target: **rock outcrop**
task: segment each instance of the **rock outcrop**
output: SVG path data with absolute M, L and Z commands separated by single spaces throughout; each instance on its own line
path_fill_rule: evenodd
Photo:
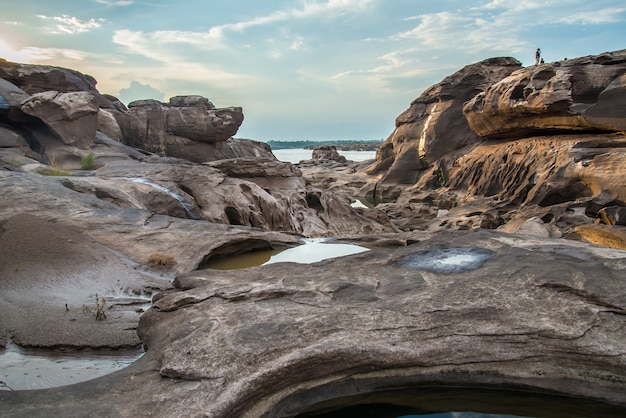
M 202 162 L 217 159 L 220 149 L 216 144 L 222 143 L 234 135 L 243 121 L 243 113 L 241 108 L 237 107 L 216 109 L 214 105 L 204 97 L 196 96 L 173 97 L 167 105 L 154 100 L 146 100 L 130 103 L 129 108 L 129 115 L 123 122 L 122 130 L 125 142 L 129 145 L 162 155 L 171 156 L 181 158 L 194 162 Z
M 312 152 L 312 160 L 326 160 L 335 161 L 340 163 L 344 163 L 347 161 L 345 157 L 339 154 L 335 146 L 321 146 L 319 147 L 315 147 Z
M 58 137 L 66 144 L 75 146 L 81 149 L 89 149 L 94 145 L 98 122 L 98 114 L 99 108 L 93 95 L 87 92 L 80 92 L 60 93 L 55 90 L 35 94 L 22 102 L 21 109 L 24 113 L 36 117 L 45 123 L 52 131 Z
M 98 94 L 93 79 L 68 70 L 0 62 L 0 243 L 0 340 L 42 347 L 127 347 L 143 342 L 148 352 L 129 368 L 89 382 L 44 391 L 0 392 L 0 416 L 83 416 L 87 404 L 91 415 L 138 416 L 288 417 L 333 397 L 422 385 L 507 388 L 550 392 L 608 402 L 617 417 L 626 414 L 625 252 L 607 247 L 626 248 L 622 215 L 626 202 L 624 177 L 623 76 L 610 70 L 622 68 L 626 51 L 578 60 L 524 69 L 513 58 L 497 58 L 468 66 L 425 92 L 397 120 L 397 126 L 370 167 L 348 162 L 293 165 L 277 161 L 263 144 L 231 138 L 244 117 L 239 108 L 217 109 L 203 96 L 176 97 L 168 104 L 152 101 L 136 103 L 128 109 L 114 97 Z M 299 236 L 331 236 L 387 248 L 308 265 L 280 263 L 234 271 L 196 270 L 208 258 L 299 244 Z M 75 306 L 93 304 L 93 292 L 114 301 L 111 322 L 95 321 L 88 311 L 76 317 Z M 152 307 L 140 317 L 118 297 L 129 292 L 149 294 L 153 289 L 167 289 L 152 298 Z M 496 131 L 482 111 L 489 108 L 504 125 L 517 104 L 523 117 Z M 74 119 L 89 127 L 83 142 L 72 140 Z M 350 204 L 360 192 L 379 206 L 354 208 Z M 85 106 L 75 106 L 66 99 L 85 97 Z M 94 166 L 81 167 L 90 155 Z
M 463 112 L 473 131 L 480 137 L 499 138 L 517 138 L 545 133 L 580 131 L 597 131 L 618 132 L 626 130 L 626 50 L 616 52 L 529 67 L 515 71 L 509 76 L 493 84 L 489 88 L 473 97 L 463 108 Z
M 419 97 L 413 101 L 408 109 L 396 118 L 396 128 L 377 152 L 377 161 L 368 171 L 373 174 L 383 172 L 382 181 L 390 183 L 414 184 L 422 171 L 449 152 L 480 141 L 479 137 L 472 131 L 462 114 L 464 103 L 493 84 L 522 67 L 520 62 L 512 58 L 495 58 L 467 66 L 428 89 Z
M 453 231 L 402 249 L 375 251 L 309 265 L 285 263 L 236 271 L 200 271 L 178 277 L 174 283 L 177 289 L 154 298 L 153 307 L 141 317 L 138 331 L 148 350 L 131 368 L 83 384 L 41 391 L 0 394 L 0 413 L 4 416 L 79 416 L 87 403 L 92 414 L 126 416 L 292 417 L 316 403 L 336 397 L 422 385 L 496 387 L 552 392 L 600 400 L 623 406 L 612 413 L 623 415 L 626 377 L 626 347 L 624 262 L 626 253 L 567 240 L 533 239 L 486 231 Z
M 626 91 L 623 86 L 626 67 L 626 50 L 522 68 L 512 59 L 492 59 L 468 66 L 429 89 L 411 104 L 409 109 L 398 117 L 394 133 L 385 141 L 377 155 L 377 160 L 366 172 L 377 177 L 368 178 L 358 194 L 375 201 L 390 202 L 381 207 L 401 229 L 474 228 L 499 228 L 512 233 L 531 217 L 540 219 L 551 236 L 581 237 L 575 228 L 595 222 L 597 211 L 604 205 L 626 206 L 623 164 L 625 157 Z M 431 209 L 413 223 L 401 216 L 394 221 L 394 214 L 408 212 L 397 210 L 394 205 L 429 205 Z M 446 195 L 454 195 L 452 209 Z M 444 206 L 432 205 L 443 197 Z
M 113 96 L 101 94 L 96 88 L 96 81 L 93 77 L 68 69 L 50 66 L 19 64 L 0 60 L 0 122 L 4 120 L 10 123 L 23 123 L 26 130 L 41 130 L 40 124 L 47 127 L 61 140 L 80 149 L 90 149 L 96 142 L 96 130 L 126 145 L 164 156 L 180 158 L 195 162 L 204 162 L 219 159 L 262 154 L 272 156 L 270 149 L 254 145 L 248 151 L 241 141 L 236 147 L 225 143 L 234 136 L 243 121 L 243 110 L 239 107 L 217 108 L 206 98 L 199 96 L 180 96 L 171 98 L 168 104 L 152 100 L 144 100 L 131 103 L 128 108 Z M 43 150 L 45 146 L 35 142 L 30 144 L 32 149 Z M 48 162 L 53 155 L 47 154 L 41 159 Z

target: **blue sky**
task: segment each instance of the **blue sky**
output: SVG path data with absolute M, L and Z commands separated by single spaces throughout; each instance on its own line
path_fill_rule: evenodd
M 626 48 L 626 2 L 620 0 L 417 0 L 40 0 L 0 0 L 0 57 L 13 61 L 69 67 L 96 77 L 99 91 L 117 96 L 124 102 L 148 97 L 164 101 L 175 95 L 199 94 L 209 98 L 217 107 L 242 106 L 246 118 L 237 136 L 261 140 L 384 139 L 393 131 L 394 120 L 422 91 L 465 65 L 495 56 L 513 56 L 526 65 L 533 64 L 535 48 L 541 47 L 546 62 Z

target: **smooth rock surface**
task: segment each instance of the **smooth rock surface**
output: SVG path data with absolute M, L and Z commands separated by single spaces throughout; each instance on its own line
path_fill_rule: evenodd
M 149 351 L 129 369 L 80 385 L 36 392 L 0 393 L 0 412 L 4 416 L 78 416 L 88 404 L 92 413 L 122 416 L 288 417 L 328 398 L 415 385 L 453 385 L 543 390 L 598 399 L 625 406 L 626 393 L 625 252 L 563 240 L 533 238 L 484 231 L 440 233 L 431 239 L 397 250 L 380 250 L 309 265 L 282 263 L 236 271 L 200 271 L 177 277 L 176 290 L 155 298 L 154 307 L 142 316 L 138 330 Z

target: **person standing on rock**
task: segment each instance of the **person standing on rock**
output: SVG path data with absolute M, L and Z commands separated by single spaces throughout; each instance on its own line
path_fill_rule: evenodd
M 540 63 L 541 56 L 541 52 L 540 48 L 537 48 L 535 55 L 535 65 L 539 65 Z

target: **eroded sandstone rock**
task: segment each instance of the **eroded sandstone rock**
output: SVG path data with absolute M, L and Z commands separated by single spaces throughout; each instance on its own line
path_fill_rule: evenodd
M 396 128 L 377 153 L 377 162 L 367 170 L 372 173 L 384 172 L 382 182 L 413 184 L 419 177 L 419 173 L 447 153 L 480 140 L 470 128 L 462 114 L 464 103 L 493 84 L 520 68 L 521 64 L 513 58 L 493 58 L 467 66 L 428 89 L 411 103 L 410 107 L 396 118 Z
M 626 252 L 563 240 L 533 238 L 484 231 L 443 233 L 417 244 L 394 250 L 379 250 L 308 265 L 282 263 L 236 271 L 199 271 L 176 278 L 176 290 L 155 298 L 153 308 L 141 317 L 139 332 L 148 349 L 146 355 L 129 368 L 89 382 L 57 389 L 18 393 L 0 392 L 0 413 L 10 416 L 79 415 L 87 402 L 95 412 L 126 416 L 149 415 L 153 416 L 284 417 L 296 415 L 314 403 L 338 397 L 390 389 L 429 385 L 519 388 L 593 398 L 624 406 L 624 386 L 626 379 L 624 319 L 626 288 L 623 278 Z
M 21 106 L 21 110 L 25 113 L 38 118 L 46 124 L 65 144 L 72 145 L 82 149 L 88 149 L 94 144 L 98 121 L 98 113 L 99 109 L 95 97 L 90 93 L 83 91 L 79 92 L 61 93 L 54 90 L 35 94 L 24 101 Z
M 217 108 L 206 98 L 198 96 L 173 97 L 168 105 L 154 100 L 145 100 L 133 102 L 129 106 L 129 114 L 124 118 L 122 130 L 125 142 L 130 145 L 163 155 L 181 158 L 195 162 L 201 162 L 214 160 L 220 151 L 219 145 L 234 135 L 243 121 L 243 113 L 240 107 Z
M 591 57 L 587 57 L 528 67 L 518 70 L 472 98 L 463 108 L 463 112 L 473 130 L 478 136 L 496 138 L 516 138 L 549 131 L 587 131 L 591 130 L 622 131 L 626 128 L 626 94 L 625 86 L 626 49 Z

